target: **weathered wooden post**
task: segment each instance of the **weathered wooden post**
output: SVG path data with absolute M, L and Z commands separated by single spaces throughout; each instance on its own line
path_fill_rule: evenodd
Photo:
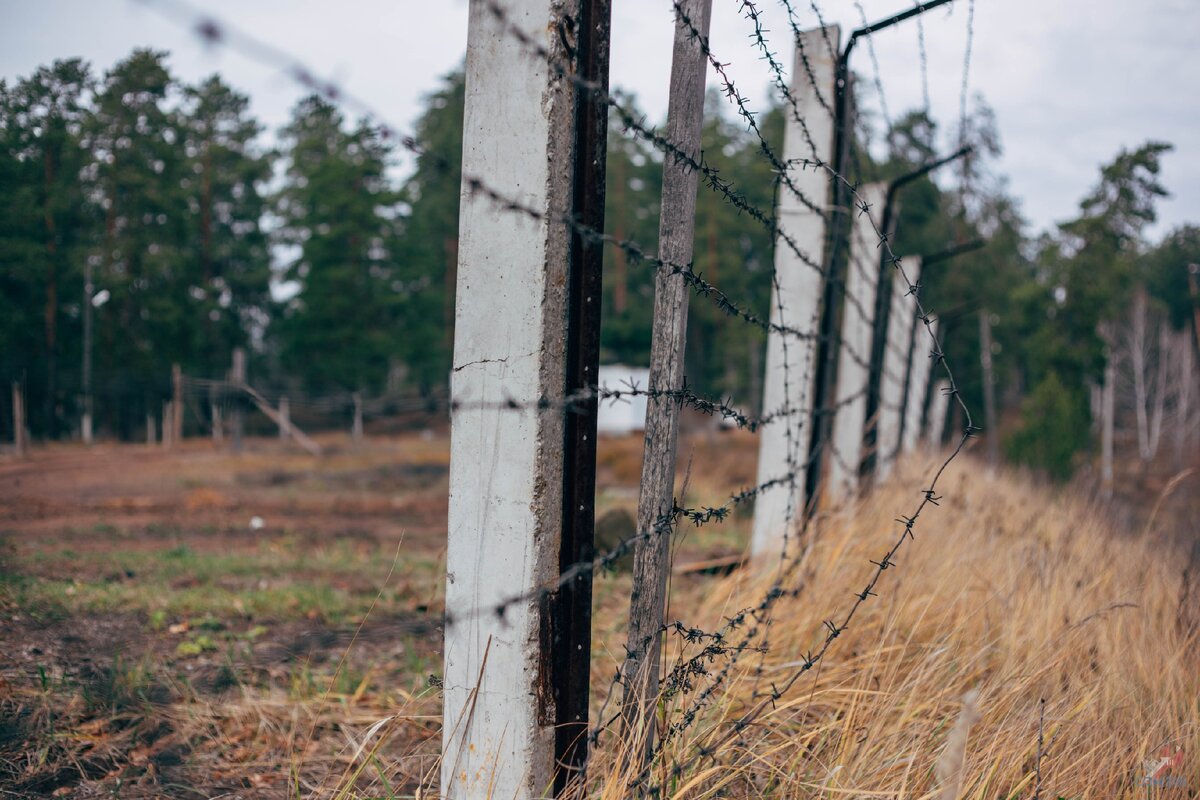
M 909 369 L 908 391 L 905 406 L 905 418 L 901 447 L 903 452 L 910 452 L 915 449 L 920 439 L 921 429 L 928 395 L 930 374 L 933 360 L 931 356 L 932 343 L 927 331 L 931 331 L 936 338 L 937 332 L 937 320 L 932 320 L 928 329 L 919 319 L 914 330 Z
M 183 436 L 184 406 L 181 368 L 179 364 L 172 364 L 172 417 L 170 422 L 172 430 L 172 441 L 177 444 L 182 444 Z
M 363 437 L 363 405 L 361 392 L 357 392 L 352 393 L 353 414 L 351 437 L 354 442 L 360 442 Z
M 662 625 L 664 620 L 669 560 L 676 450 L 681 403 L 675 398 L 650 396 L 648 400 L 637 526 L 638 538 L 634 552 L 633 583 L 623 679 L 623 712 L 626 726 L 640 725 L 645 733 L 644 746 L 651 745 L 652 710 L 658 693 Z M 711 13 L 711 0 L 683 0 L 677 5 L 666 137 L 693 159 L 699 160 L 706 68 L 706 49 Z M 682 386 L 689 291 L 682 275 L 661 268 L 656 274 L 649 384 L 651 392 L 678 391 Z M 668 157 L 664 162 L 659 241 L 659 257 L 672 264 L 690 265 L 692 258 L 696 199 L 699 175 L 685 163 Z
M 242 452 L 243 446 L 245 394 L 246 378 L 246 360 L 244 348 L 236 347 L 232 353 L 232 363 L 229 381 L 232 385 L 231 424 L 231 445 L 233 452 L 238 453 Z
M 907 376 L 916 310 L 917 298 L 909 293 L 909 282 L 918 285 L 922 266 L 920 258 L 906 258 L 902 262 L 907 282 L 897 270 L 892 274 L 890 307 L 883 362 L 883 373 L 880 377 L 880 391 L 876 443 L 876 477 L 880 480 L 886 479 L 893 468 L 901 443 L 901 432 L 904 409 L 905 380 Z M 890 265 L 886 269 L 896 269 Z
M 92 353 L 94 297 L 94 256 L 87 256 L 85 260 L 84 286 L 82 308 L 82 326 L 83 330 L 81 384 L 83 404 L 81 419 L 81 438 L 84 444 L 90 445 L 93 441 L 93 421 L 94 401 L 92 389 Z
M 24 399 L 20 383 L 15 381 L 12 384 L 12 416 L 14 449 L 17 456 L 24 455 L 26 447 L 26 427 L 24 409 Z
M 165 400 L 162 405 L 160 426 L 161 432 L 161 442 L 163 449 L 170 450 L 173 446 L 172 438 L 173 428 L 171 421 L 173 414 L 173 403 L 169 400 Z
M 831 498 L 844 497 L 857 489 L 865 428 L 870 356 L 872 341 L 876 288 L 879 275 L 878 238 L 869 212 L 855 209 L 850 241 L 837 369 L 834 416 L 828 458 L 828 487 Z M 869 209 L 881 209 L 886 193 L 886 184 L 872 183 L 861 188 L 859 195 Z
M 609 0 L 505 0 L 470 5 L 451 402 L 451 451 L 444 660 L 442 795 L 448 798 L 534 798 L 558 792 L 586 756 L 591 574 L 587 569 L 560 587 L 556 577 L 572 564 L 591 562 L 594 491 L 595 401 L 587 400 L 564 408 L 567 395 L 596 382 L 601 251 L 594 240 L 576 235 L 562 221 L 568 216 L 598 230 L 603 227 L 606 106 L 562 73 L 607 86 Z M 505 208 L 487 193 L 514 199 L 533 213 Z
M 146 441 L 147 445 L 153 447 L 156 443 L 157 436 L 156 427 L 156 421 L 152 412 L 147 411 L 146 416 Z
M 278 410 L 280 419 L 279 428 L 279 438 L 286 441 L 289 435 L 290 421 L 290 403 L 288 397 L 285 395 L 280 397 Z
M 807 461 L 812 407 L 812 378 L 817 339 L 803 339 L 776 331 L 768 334 L 762 410 L 765 416 L 786 412 L 761 428 L 757 476 L 759 486 L 790 476 L 790 481 L 761 492 L 755 500 L 751 553 L 756 557 L 777 557 L 805 504 L 805 477 L 802 466 Z M 790 182 L 814 204 L 823 209 L 829 198 L 831 178 L 827 170 L 801 167 L 804 159 L 831 162 L 834 137 L 834 117 L 821 106 L 820 97 L 833 97 L 840 36 L 839 27 L 804 31 L 796 53 L 791 92 L 797 108 L 786 116 L 784 151 Z M 792 330 L 813 330 L 820 307 L 822 276 L 781 240 L 775 246 L 775 278 L 770 309 L 771 323 Z M 791 190 L 782 187 L 777 214 L 780 237 L 787 235 L 814 264 L 825 263 L 826 217 L 804 204 Z M 810 80 L 802 59 L 806 58 L 814 80 Z M 812 142 L 805 137 L 805 125 Z

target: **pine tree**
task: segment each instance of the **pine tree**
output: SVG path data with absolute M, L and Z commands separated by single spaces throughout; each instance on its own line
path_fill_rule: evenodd
M 53 439 L 59 432 L 61 415 L 75 399 L 61 391 L 63 386 L 77 386 L 76 362 L 62 357 L 78 353 L 64 344 L 77 344 L 82 265 L 93 219 L 79 176 L 88 159 L 81 140 L 92 83 L 89 67 L 77 58 L 40 68 L 10 88 L 0 84 L 0 354 L 0 374 L 23 381 L 31 428 Z
M 296 257 L 288 266 L 284 278 L 294 282 L 299 292 L 289 300 L 276 329 L 284 368 L 314 388 L 379 391 L 386 382 L 388 369 L 398 351 L 392 286 L 397 277 L 394 257 L 397 196 L 385 175 L 390 148 L 379 130 L 363 122 L 347 132 L 341 113 L 327 101 L 315 96 L 300 101 L 282 135 L 287 159 L 286 184 L 277 199 L 277 212 L 282 220 L 278 241 L 295 249 Z
M 183 269 L 188 278 L 187 309 L 187 362 L 207 374 L 220 374 L 229 362 L 232 348 L 245 344 L 251 327 L 262 327 L 269 304 L 270 262 L 269 239 L 261 224 L 268 205 L 259 188 L 270 179 L 270 159 L 257 151 L 255 143 L 262 127 L 248 116 L 248 99 L 213 76 L 196 86 L 185 89 L 181 118 L 183 145 L 187 160 L 180 184 L 188 205 L 187 241 Z

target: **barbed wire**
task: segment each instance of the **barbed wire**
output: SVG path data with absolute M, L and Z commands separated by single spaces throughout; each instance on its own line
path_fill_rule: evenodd
M 764 55 L 794 120 L 799 123 L 811 152 L 809 157 L 784 162 L 774 151 L 723 63 L 677 1 L 673 3 L 677 21 L 698 44 L 778 183 L 810 211 L 829 221 L 828 211 L 794 185 L 791 170 L 820 169 L 852 200 L 852 208 L 868 221 L 884 263 L 902 280 L 931 341 L 930 358 L 941 365 L 948 379 L 947 393 L 960 404 L 966 423 L 958 444 L 933 474 L 913 512 L 897 519 L 902 528 L 863 586 L 844 613 L 827 619 L 821 645 L 806 654 L 802 664 L 726 729 L 714 722 L 709 741 L 732 741 L 822 659 L 859 612 L 906 541 L 915 540 L 916 522 L 929 505 L 938 505 L 937 484 L 975 430 L 921 296 L 859 192 L 857 185 L 820 157 L 777 58 L 772 54 L 754 2 L 742 0 L 742 11 L 755 25 L 751 36 Z M 671 696 L 693 692 L 712 664 L 725 658 L 723 666 L 656 744 L 648 763 L 629 786 L 644 789 L 654 773 L 651 766 L 666 744 L 692 725 L 744 652 L 766 652 L 753 644 L 760 631 L 769 629 L 769 614 L 779 599 L 797 596 L 801 587 L 787 585 L 803 556 L 803 549 L 780 559 L 776 578 L 757 604 L 732 616 L 719 631 L 707 632 L 680 622 L 655 633 L 673 631 L 689 644 L 704 643 L 698 653 L 676 662 L 659 684 Z M 447 627 L 477 615 L 492 615 L 503 622 L 513 605 L 542 599 L 589 572 L 609 568 L 636 545 L 653 537 L 673 536 L 683 521 L 697 527 L 726 520 L 735 508 L 783 485 L 794 491 L 799 479 L 824 458 L 842 458 L 836 447 L 824 442 L 799 463 L 799 442 L 788 425 L 787 473 L 734 493 L 721 505 L 686 507 L 677 502 L 646 531 L 636 532 L 605 552 L 569 567 L 550 582 L 477 609 L 446 610 Z M 616 247 L 630 260 L 680 276 L 695 296 L 708 299 L 729 316 L 788 341 L 812 341 L 838 348 L 869 368 L 868 361 L 835 331 L 799 330 L 786 325 L 774 268 L 771 273 L 780 323 L 765 319 L 703 278 L 691 265 L 668 263 L 633 242 L 584 225 L 569 215 L 535 209 L 494 189 L 478 176 L 462 175 L 463 187 L 473 196 L 482 196 L 502 210 L 565 226 L 585 242 Z M 629 132 L 702 176 L 704 185 L 762 226 L 776 243 L 791 249 L 803 263 L 827 279 L 826 270 L 779 227 L 779 218 L 750 202 L 700 156 L 690 154 L 652 128 L 615 93 L 577 75 L 540 42 L 509 20 L 505 9 L 494 0 L 480 0 L 509 36 L 582 92 L 613 110 Z M 754 417 L 737 408 L 731 400 L 704 398 L 685 385 L 679 390 L 644 390 L 632 384 L 625 388 L 590 387 L 560 399 L 446 400 L 451 413 L 474 410 L 554 409 L 566 413 L 585 402 L 645 397 L 664 399 L 721 417 L 749 430 L 806 411 L 815 420 L 861 398 L 861 392 L 810 412 L 790 401 L 793 377 L 785 349 L 784 372 L 787 399 L 779 410 Z M 379 123 L 382 137 L 450 172 L 458 167 L 426 149 L 415 138 L 398 134 L 373 108 L 332 82 L 321 80 L 301 62 L 275 48 L 236 32 L 193 9 L 194 29 L 206 42 L 234 46 L 259 60 L 279 67 L 295 81 L 328 99 L 353 107 Z M 691 755 L 669 766 L 669 776 L 678 776 L 699 758 L 712 757 L 715 746 L 694 745 Z M 805 53 L 801 59 L 819 105 L 831 111 L 818 86 Z M 838 300 L 868 319 L 873 316 L 859 300 L 843 291 Z M 891 126 L 873 44 L 872 55 L 883 114 Z M 177 10 L 193 8 L 178 0 L 142 0 Z M 800 34 L 793 7 L 782 0 L 799 45 Z M 811 3 L 831 52 L 836 55 L 816 2 Z M 733 632 L 753 623 L 734 646 L 727 643 Z M 789 496 L 788 528 L 798 512 Z M 858 233 L 858 251 L 869 245 Z

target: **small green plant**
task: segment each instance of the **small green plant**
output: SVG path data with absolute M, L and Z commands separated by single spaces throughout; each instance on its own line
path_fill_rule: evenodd
M 217 645 L 208 635 L 200 635 L 188 641 L 182 642 L 176 647 L 176 655 L 183 657 L 192 657 L 200 655 L 204 653 L 217 650 Z

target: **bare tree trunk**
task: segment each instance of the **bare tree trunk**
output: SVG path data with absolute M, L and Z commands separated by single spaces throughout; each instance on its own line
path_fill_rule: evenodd
M 1149 429 L 1147 413 L 1146 361 L 1145 352 L 1147 303 L 1144 290 L 1139 289 L 1135 294 L 1128 345 L 1134 381 L 1134 399 L 1139 456 L 1144 462 L 1150 459 L 1149 443 Z
M 999 437 L 997 426 L 994 377 L 993 373 L 992 342 L 990 312 L 985 308 L 980 311 L 981 362 L 983 382 L 987 461 L 990 468 L 995 469 L 999 458 Z
M 1168 364 L 1170 353 L 1168 324 L 1164 321 L 1159 323 L 1159 336 L 1158 340 L 1156 388 L 1153 411 L 1150 420 L 1148 447 L 1149 456 L 1152 460 L 1157 454 L 1160 441 L 1165 405 L 1165 398 L 1167 390 L 1167 382 Z
M 1101 473 L 1102 491 L 1105 498 L 1112 498 L 1114 475 L 1113 463 L 1114 458 L 1115 379 L 1116 375 L 1115 349 L 1110 345 L 1108 349 L 1104 377 L 1102 403 L 1102 456 Z
M 1193 352 L 1192 344 L 1186 330 L 1174 339 L 1173 349 L 1177 354 L 1176 359 L 1178 366 L 1178 384 L 1176 392 L 1176 410 L 1175 419 L 1176 434 L 1173 438 L 1174 442 L 1174 461 L 1176 469 L 1182 469 L 1184 450 L 1192 434 L 1192 411 L 1191 407 L 1192 391 L 1195 380 Z

